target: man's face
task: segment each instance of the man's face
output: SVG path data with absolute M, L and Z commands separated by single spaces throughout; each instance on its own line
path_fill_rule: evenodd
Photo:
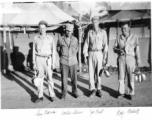
M 66 31 L 66 36 L 69 37 L 72 35 L 72 32 L 67 30 Z
M 46 32 L 46 25 L 44 24 L 40 24 L 39 27 L 40 34 L 44 35 Z
M 128 24 L 124 24 L 121 28 L 123 34 L 126 35 L 129 33 L 130 27 L 129 28 Z
M 94 20 L 92 21 L 94 29 L 97 30 L 99 26 L 99 21 L 98 20 Z

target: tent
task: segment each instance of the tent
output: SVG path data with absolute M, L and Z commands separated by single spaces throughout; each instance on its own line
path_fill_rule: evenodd
M 37 3 L 35 4 L 31 4 L 29 9 L 27 9 L 26 13 L 21 13 L 17 15 L 16 16 L 16 17 L 9 22 L 8 25 L 10 24 L 11 25 L 16 25 L 27 26 L 25 25 L 30 26 L 37 26 L 40 20 L 44 20 L 48 22 L 48 25 L 53 25 L 61 23 L 67 21 L 71 21 L 75 19 L 73 18 L 72 17 L 68 15 L 57 7 L 52 3 L 48 3 L 44 4 Z
M 103 7 L 107 10 L 144 10 L 151 9 L 151 3 L 149 2 L 112 2 L 108 1 L 110 2 L 96 2 L 97 4 L 98 5 Z
M 111 8 L 111 10 L 140 10 L 143 9 L 141 10 L 151 9 L 151 2 L 110 2 L 109 4 Z
M 122 21 L 137 20 L 144 19 L 150 19 L 150 15 L 146 12 L 139 12 L 135 10 L 123 10 L 117 13 L 113 13 L 115 14 L 110 15 L 106 18 L 102 20 L 99 21 L 105 23 L 116 22 L 117 20 Z

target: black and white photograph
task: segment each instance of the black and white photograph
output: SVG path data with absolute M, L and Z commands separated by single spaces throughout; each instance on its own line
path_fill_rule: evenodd
M 71 112 L 65 109 L 78 109 L 72 114 L 82 114 L 82 109 L 99 109 L 94 111 L 90 110 L 90 114 L 101 114 L 105 109 L 116 108 L 128 108 L 126 113 L 119 111 L 115 113 L 121 117 L 126 114 L 137 114 L 141 113 L 139 108 L 152 108 L 152 80 L 151 71 L 152 58 L 151 47 L 151 1 L 141 1 L 137 2 L 127 1 L 119 1 L 115 2 L 109 1 L 53 1 L 46 0 L 40 1 L 33 0 L 29 1 L 15 1 L 11 2 L 2 1 L 0 4 L 0 38 L 1 58 L 0 56 L 1 68 L 1 111 L 6 110 L 17 110 L 21 109 L 26 110 L 33 109 L 37 111 L 35 116 L 42 116 L 45 114 L 51 114 L 59 110 L 65 110 L 60 114 L 71 114 Z M 44 109 L 48 109 L 47 112 L 41 113 Z M 131 120 L 137 118 L 132 116 Z M 124 119 L 119 117 L 119 119 L 123 120 Z M 49 111 L 49 109 L 53 110 L 55 111 Z

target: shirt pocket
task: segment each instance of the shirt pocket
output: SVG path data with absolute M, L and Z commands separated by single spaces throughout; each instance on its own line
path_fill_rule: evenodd
M 135 45 L 135 41 L 133 39 L 130 43 L 130 47 L 131 51 L 134 51 Z
M 61 48 L 61 55 L 66 56 L 68 56 L 68 48 L 66 46 L 62 45 Z
M 77 53 L 77 47 L 79 47 L 75 44 L 73 44 L 71 45 L 72 53 L 73 55 Z
M 42 47 L 42 43 L 41 42 L 37 42 L 39 43 L 36 43 L 36 50 L 39 51 L 40 51 Z
M 96 36 L 94 35 L 90 35 L 89 37 L 89 41 L 92 45 L 93 44 L 96 38 Z
M 50 41 L 45 41 L 44 43 L 44 47 L 43 45 L 44 49 L 50 50 L 48 49 L 51 49 L 51 45 Z
M 97 39 L 97 41 L 96 45 L 98 50 L 101 50 L 103 48 L 104 44 L 103 39 L 104 41 L 104 36 L 102 35 L 100 36 L 99 36 L 95 39 Z

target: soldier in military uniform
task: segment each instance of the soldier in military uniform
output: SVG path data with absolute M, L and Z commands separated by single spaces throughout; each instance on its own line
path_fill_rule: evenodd
M 35 36 L 33 46 L 33 63 L 34 69 L 37 69 L 38 71 L 38 77 L 42 78 L 40 80 L 40 84 L 38 88 L 38 100 L 37 98 L 36 103 L 44 101 L 43 100 L 43 85 L 45 74 L 46 73 L 47 80 L 48 84 L 49 96 L 50 101 L 54 101 L 55 100 L 54 83 L 54 82 L 52 78 L 52 69 L 54 69 L 55 65 L 55 55 L 56 47 L 54 43 L 54 41 L 52 37 L 46 33 L 47 22 L 43 21 L 40 21 L 39 24 L 39 32 L 40 34 Z
M 59 54 L 60 60 L 61 70 L 62 90 L 62 94 L 61 99 L 66 99 L 67 95 L 67 86 L 69 71 L 70 73 L 72 85 L 72 91 L 73 95 L 75 98 L 79 97 L 77 89 L 77 55 L 76 57 L 78 50 L 78 42 L 77 38 L 72 35 L 74 26 L 71 24 L 67 24 L 65 30 L 65 35 L 61 36 L 58 41 L 57 46 L 57 50 Z
M 131 33 L 129 24 L 128 22 L 124 22 L 121 26 L 122 34 L 118 36 L 118 37 L 115 42 L 114 47 L 114 52 L 118 53 L 118 67 L 119 69 L 118 73 L 119 87 L 119 91 L 120 95 L 117 97 L 120 98 L 124 97 L 125 93 L 125 78 L 128 74 L 128 87 L 131 89 L 128 89 L 130 99 L 133 100 L 134 100 L 135 97 L 134 96 L 135 92 L 134 77 L 133 73 L 137 64 L 138 67 L 140 63 L 140 59 L 139 46 L 138 37 L 135 35 Z
M 87 62 L 87 58 L 88 56 L 89 66 L 89 73 L 90 81 L 89 79 L 90 84 L 89 85 L 90 89 L 92 92 L 90 96 L 90 97 L 94 97 L 96 94 L 96 92 L 99 97 L 102 97 L 101 84 L 101 77 L 99 75 L 102 68 L 102 66 L 106 64 L 107 53 L 108 49 L 107 40 L 107 36 L 106 31 L 100 28 L 99 27 L 99 17 L 97 16 L 92 17 L 93 29 L 89 30 L 87 37 L 87 38 L 84 45 L 83 52 L 85 60 L 85 64 Z M 95 77 L 96 75 L 96 79 Z

